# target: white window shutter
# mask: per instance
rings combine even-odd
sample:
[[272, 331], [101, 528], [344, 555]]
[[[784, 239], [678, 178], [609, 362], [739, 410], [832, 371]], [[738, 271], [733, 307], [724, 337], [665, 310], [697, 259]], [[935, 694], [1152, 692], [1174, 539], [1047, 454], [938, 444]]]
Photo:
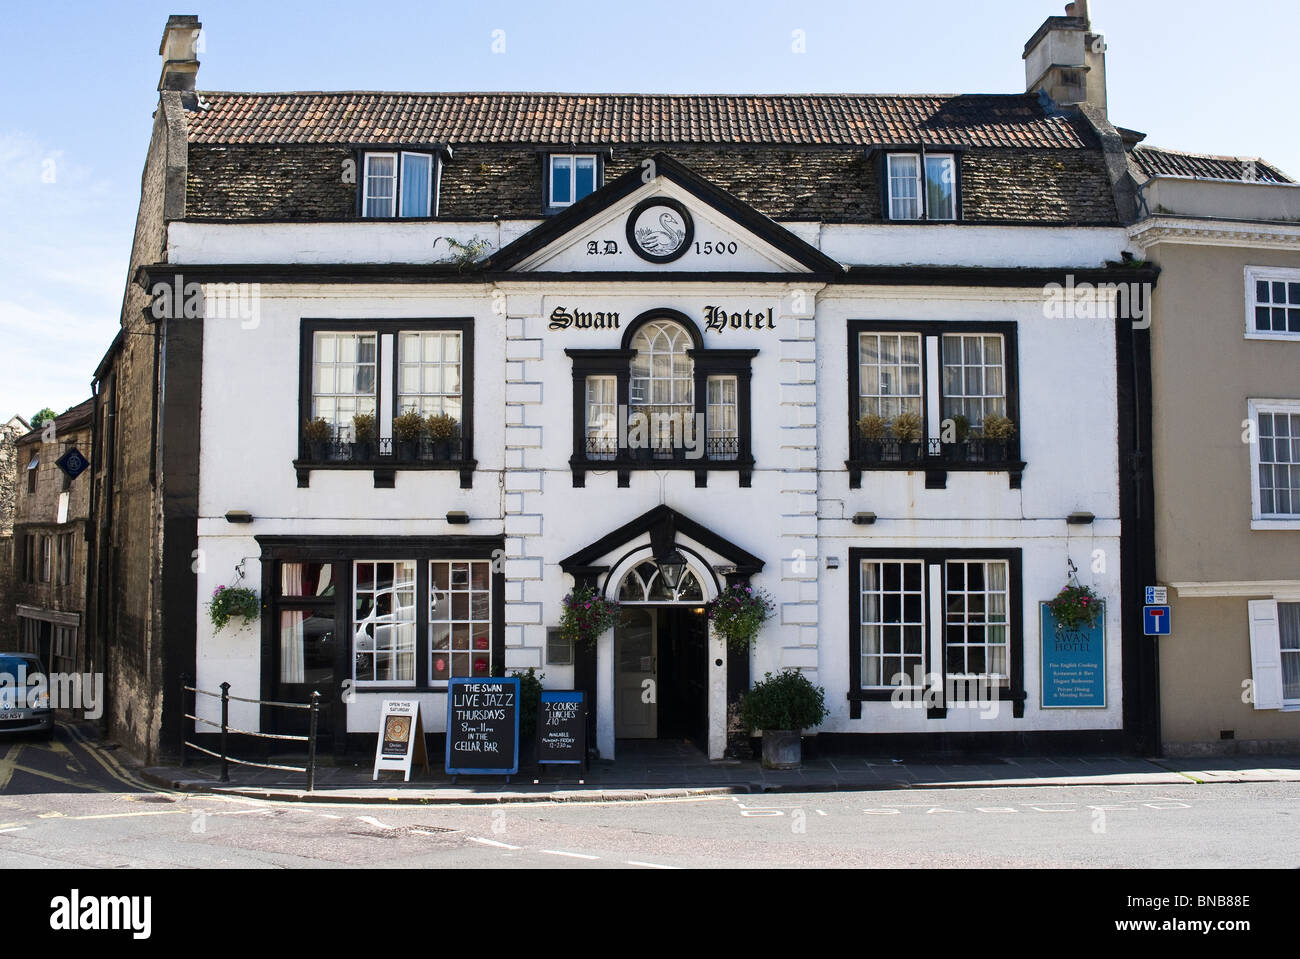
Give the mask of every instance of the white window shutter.
[[1249, 615], [1251, 654], [1254, 695], [1254, 708], [1258, 710], [1275, 710], [1283, 708], [1283, 698], [1280, 641], [1276, 602], [1272, 600], [1249, 601]]

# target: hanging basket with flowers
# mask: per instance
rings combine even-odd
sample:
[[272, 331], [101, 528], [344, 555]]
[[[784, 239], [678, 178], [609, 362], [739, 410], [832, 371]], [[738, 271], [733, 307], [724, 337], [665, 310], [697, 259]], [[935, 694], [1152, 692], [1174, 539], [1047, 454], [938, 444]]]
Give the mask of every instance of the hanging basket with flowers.
[[592, 644], [604, 632], [614, 626], [618, 616], [619, 604], [603, 597], [595, 589], [588, 587], [578, 587], [563, 598], [563, 609], [559, 626], [562, 639], [577, 644]]
[[767, 591], [737, 584], [726, 588], [709, 607], [709, 617], [716, 632], [725, 639], [729, 647], [740, 649], [747, 648], [752, 644], [760, 629], [774, 611], [775, 606]]
[[222, 585], [216, 588], [208, 605], [209, 616], [216, 630], [222, 629], [232, 617], [239, 616], [249, 620], [257, 619], [260, 612], [260, 601], [257, 593], [247, 587]]
[[1078, 584], [1077, 581], [1069, 584], [1052, 600], [1047, 604], [1060, 628], [1070, 630], [1093, 627], [1102, 614], [1103, 602], [1092, 588]]

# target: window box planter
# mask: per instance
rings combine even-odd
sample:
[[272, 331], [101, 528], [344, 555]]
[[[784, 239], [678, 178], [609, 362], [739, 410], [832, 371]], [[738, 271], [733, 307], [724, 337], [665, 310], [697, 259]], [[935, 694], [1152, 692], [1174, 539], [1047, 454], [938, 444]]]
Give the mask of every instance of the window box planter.
[[365, 463], [372, 462], [375, 457], [375, 444], [371, 441], [351, 442], [351, 457], [354, 462]]

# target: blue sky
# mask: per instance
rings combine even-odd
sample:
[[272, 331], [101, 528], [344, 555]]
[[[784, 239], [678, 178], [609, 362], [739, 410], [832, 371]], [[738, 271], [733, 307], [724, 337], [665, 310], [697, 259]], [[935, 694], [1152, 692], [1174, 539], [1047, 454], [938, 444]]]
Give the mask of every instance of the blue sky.
[[[719, 92], [1009, 93], [1024, 90], [1023, 45], [1044, 18], [1062, 13], [1063, 0], [796, 2], [520, 3], [390, 2], [366, 5], [288, 0], [213, 0], [185, 5], [139, 0], [68, 3], [7, 3], [0, 31], [0, 343], [0, 418], [49, 406], [62, 410], [88, 396], [92, 370], [116, 331], [159, 70], [158, 43], [168, 13], [196, 13], [206, 28], [199, 87], [211, 90], [324, 90], [339, 89]], [[1288, 0], [1244, 0], [1231, 4], [1201, 0], [1093, 0], [1092, 23], [1107, 36], [1111, 120], [1148, 133], [1148, 143], [1194, 151], [1262, 156], [1300, 177], [1300, 140], [1292, 100], [1300, 71], [1284, 40], [1300, 32], [1300, 5]], [[504, 31], [505, 53], [492, 53], [494, 30]], [[791, 50], [795, 30], [804, 31], [806, 53]]]

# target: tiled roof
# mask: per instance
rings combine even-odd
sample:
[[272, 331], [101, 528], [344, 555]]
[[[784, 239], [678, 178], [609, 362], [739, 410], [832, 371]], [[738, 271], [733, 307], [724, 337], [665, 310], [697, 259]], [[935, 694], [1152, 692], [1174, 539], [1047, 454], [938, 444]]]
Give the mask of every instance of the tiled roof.
[[1131, 154], [1138, 168], [1148, 176], [1167, 176], [1240, 181], [1253, 179], [1247, 176], [1247, 164], [1254, 164], [1254, 182], [1290, 183], [1294, 182], [1278, 168], [1256, 158], [1203, 155], [1143, 146], [1134, 148]]
[[1083, 119], [1047, 112], [1035, 95], [812, 95], [787, 96], [558, 94], [552, 93], [246, 93], [204, 92], [199, 95], [199, 109], [187, 115], [189, 141], [200, 144], [355, 144], [376, 143], [657, 144], [690, 143], [856, 146], [919, 143], [938, 146], [1079, 149], [1096, 145]]

